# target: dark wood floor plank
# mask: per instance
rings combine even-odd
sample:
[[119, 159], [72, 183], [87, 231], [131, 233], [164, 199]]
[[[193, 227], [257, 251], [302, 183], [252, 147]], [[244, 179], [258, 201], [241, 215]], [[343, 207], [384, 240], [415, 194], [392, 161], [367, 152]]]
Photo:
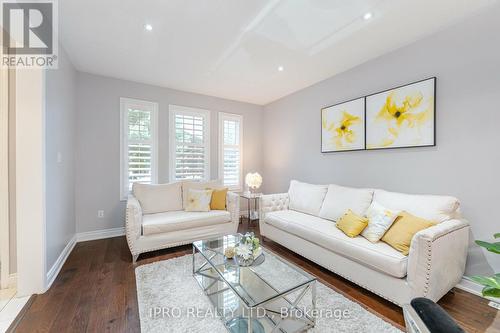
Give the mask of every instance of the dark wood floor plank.
[[[51, 288], [45, 294], [37, 295], [17, 327], [15, 332], [140, 332], [140, 325], [136, 290], [135, 267], [190, 254], [193, 248], [189, 245], [142, 254], [137, 265], [133, 265], [125, 236], [107, 239], [78, 243], [69, 257]], [[396, 326], [403, 329], [404, 322], [401, 308], [310, 261], [274, 242], [267, 240], [262, 243], [270, 250], [292, 262], [314, 275], [323, 283], [348, 298], [355, 301], [368, 310]], [[455, 289], [440, 300], [439, 304], [468, 332], [500, 332], [500, 319], [497, 311], [487, 305], [486, 300], [461, 290]], [[257, 222], [250, 224], [244, 220], [240, 227], [240, 233], [249, 230], [259, 235]]]

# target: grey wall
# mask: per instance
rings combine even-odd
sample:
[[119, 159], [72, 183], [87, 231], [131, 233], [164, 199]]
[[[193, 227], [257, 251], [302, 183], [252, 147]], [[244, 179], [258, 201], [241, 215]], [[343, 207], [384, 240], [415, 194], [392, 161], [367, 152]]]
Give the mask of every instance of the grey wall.
[[[201, 108], [212, 111], [211, 118], [211, 175], [213, 179], [217, 177], [218, 148], [217, 113], [219, 111], [243, 115], [244, 133], [243, 145], [244, 153], [244, 173], [251, 171], [261, 171], [261, 145], [262, 107], [254, 105], [148, 85], [115, 79], [84, 73], [78, 73], [77, 86], [78, 93], [77, 132], [76, 203], [77, 232], [82, 232], [123, 227], [124, 221], [125, 202], [120, 202], [120, 107], [119, 103], [120, 97], [126, 97], [146, 100], [159, 103], [159, 183], [168, 182], [169, 165], [168, 160], [168, 110], [169, 104]], [[105, 214], [103, 219], [97, 218], [97, 211], [103, 209]]]
[[[289, 181], [293, 178], [314, 183], [335, 183], [352, 186], [382, 188], [395, 191], [454, 195], [461, 200], [463, 213], [472, 225], [472, 237], [476, 239], [491, 239], [494, 232], [499, 232], [498, 214], [500, 179], [497, 172], [500, 168], [500, 151], [498, 147], [500, 140], [500, 111], [498, 101], [500, 97], [500, 33], [500, 11], [498, 7], [389, 54], [364, 64], [265, 106], [263, 123], [264, 181], [266, 192], [287, 191]], [[418, 80], [437, 75], [437, 146], [432, 148], [418, 148], [389, 150], [349, 152], [320, 154], [320, 111], [322, 107]], [[467, 274], [489, 272], [492, 266], [496, 271], [500, 270], [500, 259], [487, 252], [487, 262], [481, 249], [474, 245], [469, 252]]]
[[[76, 72], [69, 60], [63, 48], [59, 46], [59, 69], [46, 71], [46, 197], [46, 221], [47, 271], [52, 267], [64, 248], [75, 234], [75, 178], [76, 114]], [[60, 154], [60, 159], [58, 162], [58, 154]]]

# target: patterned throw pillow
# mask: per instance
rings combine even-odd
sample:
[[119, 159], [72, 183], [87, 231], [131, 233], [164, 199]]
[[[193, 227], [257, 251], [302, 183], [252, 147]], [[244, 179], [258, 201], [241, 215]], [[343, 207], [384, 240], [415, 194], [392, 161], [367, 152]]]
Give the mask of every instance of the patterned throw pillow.
[[372, 203], [366, 212], [366, 216], [369, 218], [368, 226], [363, 230], [364, 231], [360, 234], [371, 242], [378, 242], [395, 221], [398, 216], [400, 212], [387, 209], [387, 208], [374, 201]]
[[213, 190], [201, 190], [189, 189], [187, 195], [187, 203], [184, 211], [197, 212], [206, 212], [210, 211], [210, 204]]

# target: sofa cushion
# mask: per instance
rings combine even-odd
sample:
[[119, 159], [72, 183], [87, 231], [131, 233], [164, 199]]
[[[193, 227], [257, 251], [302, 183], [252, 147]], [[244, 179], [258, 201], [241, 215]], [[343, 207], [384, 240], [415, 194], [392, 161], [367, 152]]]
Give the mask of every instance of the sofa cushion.
[[143, 235], [149, 235], [163, 233], [213, 225], [227, 223], [231, 221], [231, 217], [228, 211], [191, 212], [185, 212], [187, 211], [172, 211], [163, 213], [144, 215], [143, 218], [142, 227]]
[[201, 190], [210, 189], [219, 189], [223, 188], [223, 187], [220, 180], [212, 180], [210, 181], [183, 181], [182, 184], [182, 205], [183, 209], [185, 209], [187, 205], [187, 197], [189, 189]]
[[362, 236], [372, 242], [378, 242], [386, 232], [391, 226], [399, 215], [400, 211], [393, 211], [381, 205], [374, 200], [366, 212], [366, 215], [369, 220], [368, 226], [362, 231]]
[[373, 197], [373, 190], [369, 189], [362, 189], [339, 186], [340, 185], [331, 184], [329, 186], [320, 211], [319, 216], [326, 219], [337, 221], [349, 208], [356, 214], [362, 216], [370, 205]]
[[449, 196], [429, 195], [422, 195], [408, 194], [379, 190], [375, 190], [374, 197], [374, 201], [375, 201], [392, 210], [406, 211], [416, 216], [439, 223], [454, 218], [460, 218], [459, 207], [459, 202], [457, 198]]
[[269, 224], [285, 232], [290, 233], [366, 266], [392, 276], [399, 278], [406, 276], [407, 272], [407, 257], [402, 254], [384, 242], [372, 243], [360, 236], [353, 238], [349, 238], [330, 221], [291, 210], [284, 210], [267, 213], [264, 222]]
[[327, 191], [327, 185], [315, 185], [292, 180], [290, 183], [289, 192], [288, 190], [289, 198], [289, 208], [293, 210], [317, 216], [319, 213], [324, 199]]
[[175, 183], [163, 184], [147, 184], [133, 183], [133, 194], [139, 202], [142, 208], [143, 214], [151, 214], [170, 211], [180, 210], [183, 208], [182, 203], [182, 194], [181, 190], [182, 182], [173, 182]]

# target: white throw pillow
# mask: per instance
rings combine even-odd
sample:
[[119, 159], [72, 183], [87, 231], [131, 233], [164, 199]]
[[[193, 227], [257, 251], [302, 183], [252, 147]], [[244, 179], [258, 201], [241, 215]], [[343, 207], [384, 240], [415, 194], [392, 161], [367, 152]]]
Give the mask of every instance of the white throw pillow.
[[394, 211], [387, 208], [374, 201], [367, 210], [366, 215], [369, 221], [368, 222], [368, 226], [362, 231], [361, 235], [370, 241], [374, 243], [379, 241], [394, 222], [399, 215], [400, 211]]
[[176, 183], [162, 184], [147, 184], [133, 183], [133, 194], [139, 202], [142, 208], [143, 214], [151, 214], [163, 212], [174, 211], [183, 209], [182, 202], [182, 182], [174, 182]]
[[290, 181], [290, 187], [288, 192], [290, 201], [289, 205], [289, 209], [313, 215], [318, 216], [320, 210], [327, 190], [327, 185], [316, 185], [304, 183], [294, 180]]
[[408, 194], [384, 191], [385, 190], [375, 190], [374, 201], [393, 210], [406, 211], [411, 214], [419, 217], [439, 223], [451, 219], [460, 217], [459, 206], [460, 206], [459, 201], [457, 198], [449, 196], [429, 195], [422, 195]]
[[183, 181], [182, 184], [182, 191], [183, 207], [185, 210], [187, 202], [187, 197], [189, 189], [205, 190], [206, 189], [219, 189], [223, 187], [220, 180], [212, 180], [210, 181]]
[[320, 217], [331, 220], [336, 221], [349, 209], [359, 216], [363, 216], [370, 205], [373, 197], [373, 190], [369, 189], [362, 189], [339, 186], [340, 185], [331, 184], [329, 186], [319, 214]]
[[206, 212], [210, 211], [210, 204], [213, 190], [204, 190], [188, 189], [186, 206], [184, 211], [193, 212]]

